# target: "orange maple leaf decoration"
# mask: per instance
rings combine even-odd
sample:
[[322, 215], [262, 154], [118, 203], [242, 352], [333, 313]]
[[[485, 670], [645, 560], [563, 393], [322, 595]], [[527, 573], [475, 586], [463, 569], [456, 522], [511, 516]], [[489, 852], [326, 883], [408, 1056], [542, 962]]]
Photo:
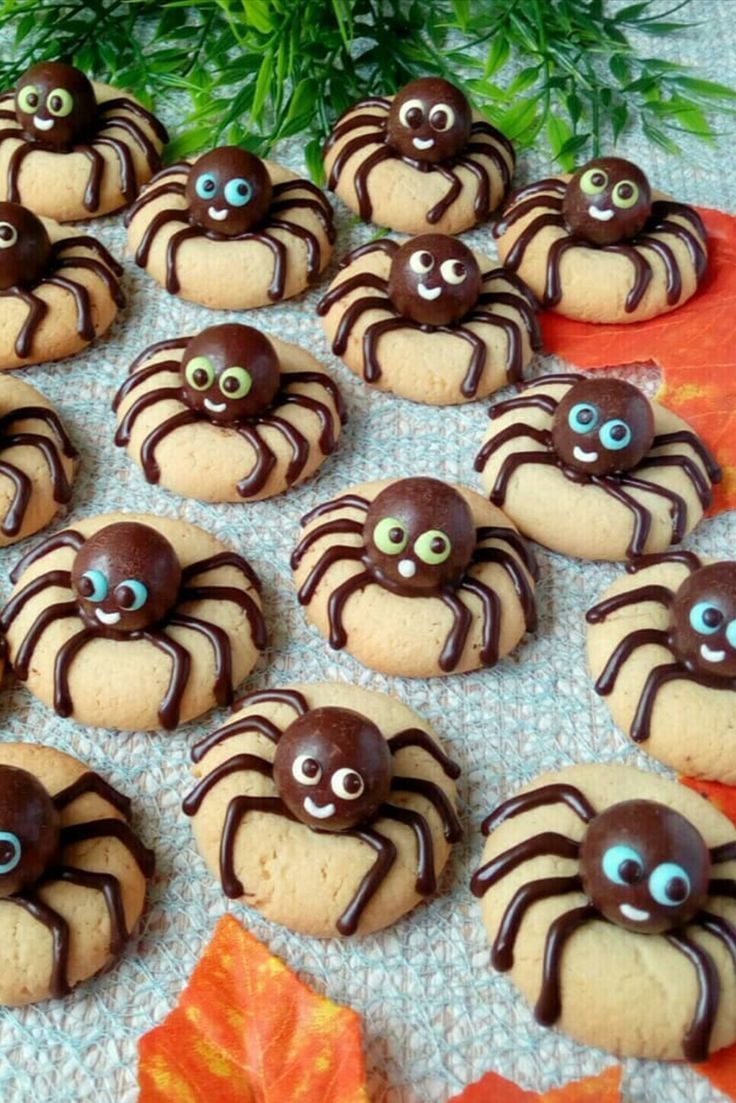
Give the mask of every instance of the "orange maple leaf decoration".
[[231, 916], [221, 918], [177, 1005], [162, 1023], [139, 1040], [139, 1103], [321, 1103], [367, 1103], [360, 1019], [357, 1013], [313, 992]]
[[454, 1097], [447, 1103], [621, 1103], [621, 1067], [612, 1065], [597, 1076], [569, 1083], [561, 1087], [541, 1093], [526, 1091], [495, 1073], [490, 1072], [464, 1090], [461, 1095]]
[[664, 383], [656, 398], [690, 423], [715, 454], [723, 469], [723, 482], [716, 488], [711, 513], [736, 507], [736, 343], [733, 339], [733, 321], [736, 310], [736, 217], [716, 210], [696, 207], [704, 222], [708, 235], [709, 256], [707, 272], [698, 293], [681, 308], [648, 321], [631, 324], [591, 324], [574, 321], [548, 311], [541, 316], [544, 348], [571, 364], [585, 369], [630, 364], [656, 363], [662, 369]]

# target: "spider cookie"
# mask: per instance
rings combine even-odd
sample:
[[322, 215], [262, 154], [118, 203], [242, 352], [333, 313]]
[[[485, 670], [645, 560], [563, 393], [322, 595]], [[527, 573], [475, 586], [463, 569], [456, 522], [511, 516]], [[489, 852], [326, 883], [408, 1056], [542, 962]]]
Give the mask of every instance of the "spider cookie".
[[329, 187], [360, 217], [399, 231], [417, 234], [433, 231], [456, 234], [485, 219], [506, 197], [516, 160], [510, 141], [471, 107], [463, 93], [448, 81], [433, 76], [412, 81], [392, 97], [373, 97], [358, 102], [339, 118], [324, 148], [324, 163]]
[[330, 260], [335, 235], [332, 208], [323, 193], [310, 182], [273, 163], [263, 161], [250, 152], [234, 146], [220, 146], [192, 162], [177, 162], [158, 173], [126, 214], [129, 249], [137, 263], [170, 293], [211, 308], [240, 309], [260, 306], [297, 295], [314, 282]]
[[77, 353], [109, 328], [125, 300], [118, 281], [123, 269], [93, 236], [72, 234], [48, 219], [40, 219], [28, 208], [9, 202], [0, 202], [0, 370], [60, 359]]
[[587, 559], [621, 560], [644, 553], [657, 553], [678, 542], [696, 526], [711, 501], [711, 485], [721, 479], [721, 471], [706, 447], [684, 421], [623, 380], [568, 374], [542, 376], [525, 387], [522, 394], [490, 408], [490, 424], [474, 466], [493, 503], [502, 508], [525, 535], [556, 551]]
[[566, 316], [590, 322], [636, 322], [673, 310], [688, 300], [695, 292], [707, 265], [706, 231], [696, 210], [652, 190], [645, 175], [635, 164], [617, 157], [598, 158], [582, 166], [574, 175], [548, 178], [518, 190], [510, 199], [493, 231], [502, 263], [529, 284], [543, 306]]
[[736, 562], [703, 561], [691, 551], [679, 551], [640, 558], [629, 565], [628, 574], [614, 583], [587, 613], [589, 663], [597, 692], [604, 697], [615, 721], [640, 748], [686, 775], [736, 783], [736, 742], [733, 735], [736, 712]]
[[395, 698], [346, 685], [318, 684], [252, 692], [236, 703], [232, 720], [194, 745], [192, 755], [197, 784], [184, 800], [184, 812], [191, 817], [198, 847], [227, 896], [253, 906], [270, 919], [302, 933], [323, 937], [365, 934], [388, 926], [434, 892], [452, 846], [462, 835], [456, 811], [455, 781], [460, 771], [422, 720]]
[[94, 726], [132, 730], [159, 728], [172, 729], [215, 706], [231, 703], [234, 691], [254, 665], [266, 641], [257, 577], [248, 563], [200, 528], [184, 522], [141, 514], [113, 514], [84, 520], [47, 538], [21, 560], [10, 575], [15, 588], [0, 615], [0, 629], [4, 634], [14, 675], [60, 715]]
[[114, 443], [126, 447], [149, 483], [159, 483], [180, 494], [208, 501], [238, 501], [268, 498], [308, 478], [336, 447], [345, 413], [338, 387], [310, 353], [239, 323], [208, 327], [195, 336], [171, 339], [151, 345], [134, 362], [113, 403], [119, 421]]
[[38, 213], [64, 222], [102, 215], [126, 205], [133, 201], [140, 187], [160, 167], [160, 151], [169, 138], [163, 125], [127, 92], [90, 81], [82, 71], [62, 62], [44, 61], [33, 66], [22, 75], [14, 90], [0, 95], [0, 198], [25, 204]]
[[45, 397], [29, 385], [13, 377], [0, 377], [0, 547], [9, 545], [44, 528], [70, 499], [77, 453], [58, 415]]
[[495, 809], [482, 825], [487, 836], [482, 865], [471, 881], [492, 946], [491, 965], [510, 975], [542, 1025], [555, 1026], [578, 1041], [623, 1056], [696, 1062], [736, 1040], [736, 834], [730, 820], [697, 793], [658, 776], [618, 765], [584, 765], [544, 775]]
[[536, 623], [534, 588], [535, 564], [529, 550], [506, 516], [472, 491], [431, 478], [417, 477], [362, 484], [315, 508], [302, 519], [303, 532], [291, 558], [299, 603], [333, 649], [345, 649], [368, 667], [388, 674], [427, 677], [490, 667], [509, 652]]
[[0, 1005], [18, 1006], [67, 995], [77, 983], [96, 973], [122, 952], [143, 911], [146, 883], [154, 871], [154, 853], [143, 846], [130, 825], [130, 800], [76, 759], [41, 744], [0, 742]]
[[474, 254], [460, 241], [447, 235], [427, 234], [401, 244], [384, 238], [352, 251], [341, 264], [341, 270], [317, 308], [333, 350], [355, 374], [377, 387], [416, 401], [440, 405], [466, 402], [487, 395], [510, 382], [517, 383], [534, 350], [541, 348], [534, 298], [522, 282], [479, 254]]

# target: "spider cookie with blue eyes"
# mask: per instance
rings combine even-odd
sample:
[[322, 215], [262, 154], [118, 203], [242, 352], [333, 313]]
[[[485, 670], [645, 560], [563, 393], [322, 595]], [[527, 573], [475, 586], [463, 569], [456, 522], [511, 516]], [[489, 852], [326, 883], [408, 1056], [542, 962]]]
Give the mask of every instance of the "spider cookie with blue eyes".
[[617, 725], [644, 751], [687, 775], [736, 784], [736, 562], [702, 560], [690, 550], [641, 557], [630, 564], [627, 575], [616, 581], [587, 613], [589, 664], [597, 692], [603, 696]]
[[295, 296], [314, 282], [330, 260], [335, 235], [332, 208], [323, 193], [312, 183], [237, 146], [221, 146], [192, 161], [177, 162], [158, 173], [126, 214], [129, 248], [136, 262], [170, 293], [212, 308], [241, 309], [261, 306]]
[[711, 485], [721, 479], [721, 469], [696, 433], [680, 418], [647, 397], [633, 385], [622, 380], [571, 373], [543, 376], [525, 386], [521, 394], [490, 407], [490, 423], [474, 465], [492, 502], [504, 510], [524, 535], [554, 550], [587, 559], [620, 560], [665, 550], [693, 530], [711, 501]]
[[261, 609], [259, 580], [246, 560], [197, 527], [182, 521], [137, 514], [113, 514], [82, 521], [47, 538], [25, 555], [10, 574], [15, 587], [0, 614], [10, 664], [16, 677], [58, 714], [92, 726], [130, 730], [162, 728], [170, 730], [217, 705], [227, 705], [265, 647], [266, 633]]
[[85, 219], [111, 212], [134, 201], [140, 187], [160, 168], [160, 153], [169, 136], [162, 124], [129, 93], [90, 81], [83, 72], [63, 62], [45, 61], [32, 66], [19, 79], [14, 90], [0, 94], [0, 198], [30, 206], [36, 213], [62, 221]]
[[583, 765], [542, 776], [498, 806], [482, 824], [487, 840], [480, 865], [471, 882], [492, 947], [491, 966], [509, 974], [543, 1026], [557, 1027], [581, 1043], [610, 1051], [620, 1056], [698, 1062], [736, 1039], [736, 832], [732, 823], [700, 794], [659, 776], [620, 765]]
[[615, 156], [591, 160], [572, 175], [544, 179], [513, 193], [493, 231], [501, 260], [508, 269], [519, 274], [537, 296], [542, 306], [574, 319], [592, 322], [636, 322], [673, 310], [687, 301], [696, 291], [707, 266], [707, 235], [699, 214], [692, 208], [651, 189], [645, 174], [635, 164]]
[[339, 389], [319, 363], [308, 352], [244, 325], [233, 323], [208, 327], [195, 336], [170, 339], [154, 344], [136, 358], [113, 403], [118, 419], [115, 443], [126, 447], [149, 483], [158, 483], [183, 495], [209, 501], [239, 501], [269, 498], [308, 478], [337, 445], [345, 413]]

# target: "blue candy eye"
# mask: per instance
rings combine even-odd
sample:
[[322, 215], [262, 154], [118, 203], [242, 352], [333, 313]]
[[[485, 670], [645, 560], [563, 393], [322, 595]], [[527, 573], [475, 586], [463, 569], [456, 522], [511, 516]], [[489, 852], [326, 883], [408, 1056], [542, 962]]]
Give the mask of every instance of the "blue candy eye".
[[649, 880], [649, 890], [652, 897], [657, 903], [663, 906], [674, 907], [680, 905], [686, 901], [690, 894], [691, 884], [689, 876], [682, 867], [674, 863], [661, 863], [651, 874]]
[[108, 595], [109, 589], [109, 584], [107, 578], [101, 571], [92, 569], [87, 571], [82, 575], [78, 588], [82, 596], [90, 601], [98, 603], [104, 601]]
[[[706, 602], [699, 602], [690, 610], [689, 621], [692, 628], [700, 634], [710, 635], [718, 631], [724, 619], [722, 612], [715, 606]], [[736, 643], [736, 630], [732, 634]], [[729, 624], [729, 629], [733, 626]]]
[[630, 428], [623, 420], [612, 420], [605, 423], [602, 427], [599, 434], [601, 442], [606, 449], [612, 451], [624, 449], [628, 446], [632, 439], [632, 433]]
[[215, 194], [217, 189], [217, 181], [214, 175], [206, 173], [199, 176], [195, 184], [195, 191], [198, 197], [204, 200], [212, 198]]
[[114, 595], [118, 606], [128, 612], [133, 612], [139, 610], [147, 601], [149, 594], [148, 588], [143, 583], [138, 580], [132, 579], [126, 579], [116, 587]]
[[632, 848], [622, 843], [608, 848], [603, 855], [602, 862], [603, 873], [609, 881], [619, 885], [630, 885], [638, 883], [642, 879], [644, 868], [644, 864], [640, 855]]
[[730, 622], [726, 630], [726, 638], [729, 645], [736, 651], [736, 620]]
[[20, 841], [16, 835], [10, 832], [0, 831], [0, 876], [13, 871], [18, 865], [21, 859], [22, 850]]
[[230, 206], [241, 207], [247, 204], [250, 200], [252, 196], [252, 187], [246, 179], [242, 178], [236, 178], [231, 180], [225, 185], [224, 192], [224, 196], [226, 201]]
[[584, 403], [578, 403], [572, 407], [568, 415], [568, 423], [570, 427], [574, 432], [582, 434], [591, 432], [597, 425], [599, 421], [599, 413], [596, 407], [590, 404]]

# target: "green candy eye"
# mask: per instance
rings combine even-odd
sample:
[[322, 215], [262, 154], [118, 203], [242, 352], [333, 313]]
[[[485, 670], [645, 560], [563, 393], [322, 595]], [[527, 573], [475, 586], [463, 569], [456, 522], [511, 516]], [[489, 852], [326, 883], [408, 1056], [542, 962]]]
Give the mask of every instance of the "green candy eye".
[[47, 99], [47, 106], [49, 111], [52, 116], [62, 118], [67, 116], [73, 111], [74, 102], [72, 94], [66, 90], [61, 88], [57, 88], [52, 90]]
[[185, 372], [185, 378], [187, 383], [194, 389], [198, 391], [204, 391], [209, 389], [213, 384], [215, 377], [215, 369], [210, 359], [204, 356], [197, 356], [188, 362]]
[[252, 378], [249, 372], [243, 368], [236, 365], [225, 370], [222, 374], [219, 381], [219, 387], [222, 393], [229, 399], [235, 400], [244, 398], [250, 391], [252, 387]]
[[438, 565], [446, 561], [451, 553], [452, 547], [451, 542], [445, 533], [440, 530], [428, 530], [420, 535], [414, 546], [415, 553], [423, 562], [429, 565]]
[[580, 187], [584, 194], [589, 195], [597, 195], [605, 191], [608, 184], [608, 177], [607, 173], [598, 168], [586, 170], [580, 180]]
[[637, 202], [640, 196], [640, 190], [638, 186], [631, 181], [625, 180], [615, 185], [612, 193], [612, 197], [615, 207], [626, 209], [633, 207]]
[[18, 95], [17, 100], [19, 109], [25, 113], [34, 114], [39, 105], [40, 98], [39, 89], [34, 85], [28, 85], [21, 89]]
[[404, 551], [408, 542], [408, 534], [406, 528], [397, 518], [388, 517], [381, 520], [376, 526], [373, 533], [373, 541], [378, 550], [385, 554], [392, 555], [397, 555]]

